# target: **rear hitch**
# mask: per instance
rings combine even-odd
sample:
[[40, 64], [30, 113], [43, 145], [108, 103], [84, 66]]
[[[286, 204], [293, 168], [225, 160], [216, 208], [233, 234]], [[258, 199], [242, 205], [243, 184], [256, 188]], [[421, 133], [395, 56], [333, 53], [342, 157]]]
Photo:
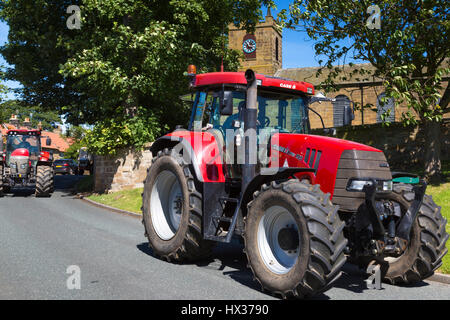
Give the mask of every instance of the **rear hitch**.
[[420, 184], [413, 186], [413, 191], [415, 195], [414, 199], [411, 205], [401, 220], [397, 228], [397, 236], [409, 242], [410, 238], [410, 232], [414, 222], [415, 221], [420, 208], [422, 204], [426, 189], [427, 185], [426, 181], [420, 181]]
[[377, 181], [374, 179], [367, 179], [373, 183], [364, 186], [362, 191], [365, 193], [365, 202], [366, 212], [356, 216], [359, 221], [358, 225], [362, 227], [367, 226], [370, 221], [373, 234], [373, 239], [370, 240], [365, 253], [371, 255], [377, 255], [388, 254], [401, 255], [406, 249], [409, 242], [411, 229], [416, 218], [424, 197], [425, 191], [427, 186], [426, 182], [422, 181], [418, 184], [413, 186], [413, 191], [415, 195], [412, 203], [405, 214], [401, 218], [396, 227], [393, 218], [388, 222], [387, 230], [383, 224], [384, 214], [376, 204], [375, 199], [377, 192]]

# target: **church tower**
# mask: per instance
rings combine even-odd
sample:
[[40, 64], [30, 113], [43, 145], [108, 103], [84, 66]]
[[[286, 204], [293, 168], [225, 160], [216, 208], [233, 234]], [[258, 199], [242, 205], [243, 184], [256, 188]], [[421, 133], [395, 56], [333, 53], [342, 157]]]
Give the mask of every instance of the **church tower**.
[[272, 76], [277, 70], [282, 68], [282, 29], [277, 24], [271, 14], [270, 8], [268, 8], [265, 20], [260, 22], [256, 25], [254, 34], [249, 34], [244, 30], [236, 28], [233, 24], [229, 26], [229, 48], [237, 50], [242, 52], [245, 57], [240, 60], [241, 68], [237, 71], [244, 71], [250, 68], [259, 73]]

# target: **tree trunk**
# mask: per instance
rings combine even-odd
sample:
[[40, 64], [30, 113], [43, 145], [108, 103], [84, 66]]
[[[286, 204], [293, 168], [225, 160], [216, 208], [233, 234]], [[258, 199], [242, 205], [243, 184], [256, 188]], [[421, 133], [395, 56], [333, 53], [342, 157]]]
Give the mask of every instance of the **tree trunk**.
[[432, 184], [439, 184], [441, 180], [441, 123], [434, 121], [428, 121], [424, 124], [425, 142], [425, 176], [428, 182]]

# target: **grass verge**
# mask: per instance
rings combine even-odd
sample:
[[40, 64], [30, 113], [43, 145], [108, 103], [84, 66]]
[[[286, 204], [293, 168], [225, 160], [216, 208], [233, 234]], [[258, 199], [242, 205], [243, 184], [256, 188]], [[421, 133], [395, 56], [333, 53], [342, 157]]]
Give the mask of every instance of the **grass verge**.
[[[446, 231], [450, 234], [450, 182], [441, 184], [440, 186], [433, 186], [431, 185], [427, 187], [427, 194], [432, 195], [433, 199], [437, 205], [441, 206], [441, 212], [443, 216], [447, 219]], [[450, 274], [450, 240], [447, 240], [446, 246], [449, 252], [443, 259], [443, 264], [438, 271], [442, 273]]]
[[138, 189], [124, 190], [120, 191], [106, 194], [93, 194], [87, 197], [89, 199], [96, 202], [116, 208], [123, 210], [129, 211], [135, 213], [141, 213], [142, 200], [141, 193], [143, 192], [143, 188], [136, 188]]

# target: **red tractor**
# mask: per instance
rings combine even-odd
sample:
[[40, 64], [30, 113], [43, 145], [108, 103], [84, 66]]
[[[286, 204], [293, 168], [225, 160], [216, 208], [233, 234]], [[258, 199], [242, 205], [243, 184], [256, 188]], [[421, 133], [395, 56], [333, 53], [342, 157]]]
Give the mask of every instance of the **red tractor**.
[[[6, 193], [10, 192], [13, 188], [35, 188], [35, 195], [38, 197], [49, 197], [53, 191], [53, 175], [52, 160], [49, 152], [41, 151], [41, 130], [15, 129], [6, 131], [6, 149], [1, 146], [0, 169], [0, 194]], [[51, 145], [51, 139], [47, 138], [46, 144]], [[2, 138], [0, 143], [3, 144]]]
[[[152, 145], [153, 161], [144, 184], [143, 201], [143, 224], [153, 253], [165, 260], [174, 262], [191, 261], [209, 256], [216, 242], [229, 242], [234, 235], [243, 238], [249, 266], [262, 289], [286, 298], [312, 296], [324, 291], [340, 276], [342, 267], [347, 260], [369, 269], [373, 265], [379, 266], [383, 280], [395, 284], [413, 283], [429, 277], [440, 266], [447, 251], [445, 244], [449, 236], [445, 231], [446, 221], [431, 197], [425, 194], [426, 183], [413, 174], [392, 172], [382, 151], [366, 145], [326, 136], [310, 135], [309, 104], [322, 99], [317, 97], [311, 84], [266, 76], [248, 72], [223, 72], [191, 75], [191, 88], [196, 92], [188, 129], [180, 128], [156, 140]], [[345, 124], [351, 124], [353, 111], [347, 108], [344, 119]]]

